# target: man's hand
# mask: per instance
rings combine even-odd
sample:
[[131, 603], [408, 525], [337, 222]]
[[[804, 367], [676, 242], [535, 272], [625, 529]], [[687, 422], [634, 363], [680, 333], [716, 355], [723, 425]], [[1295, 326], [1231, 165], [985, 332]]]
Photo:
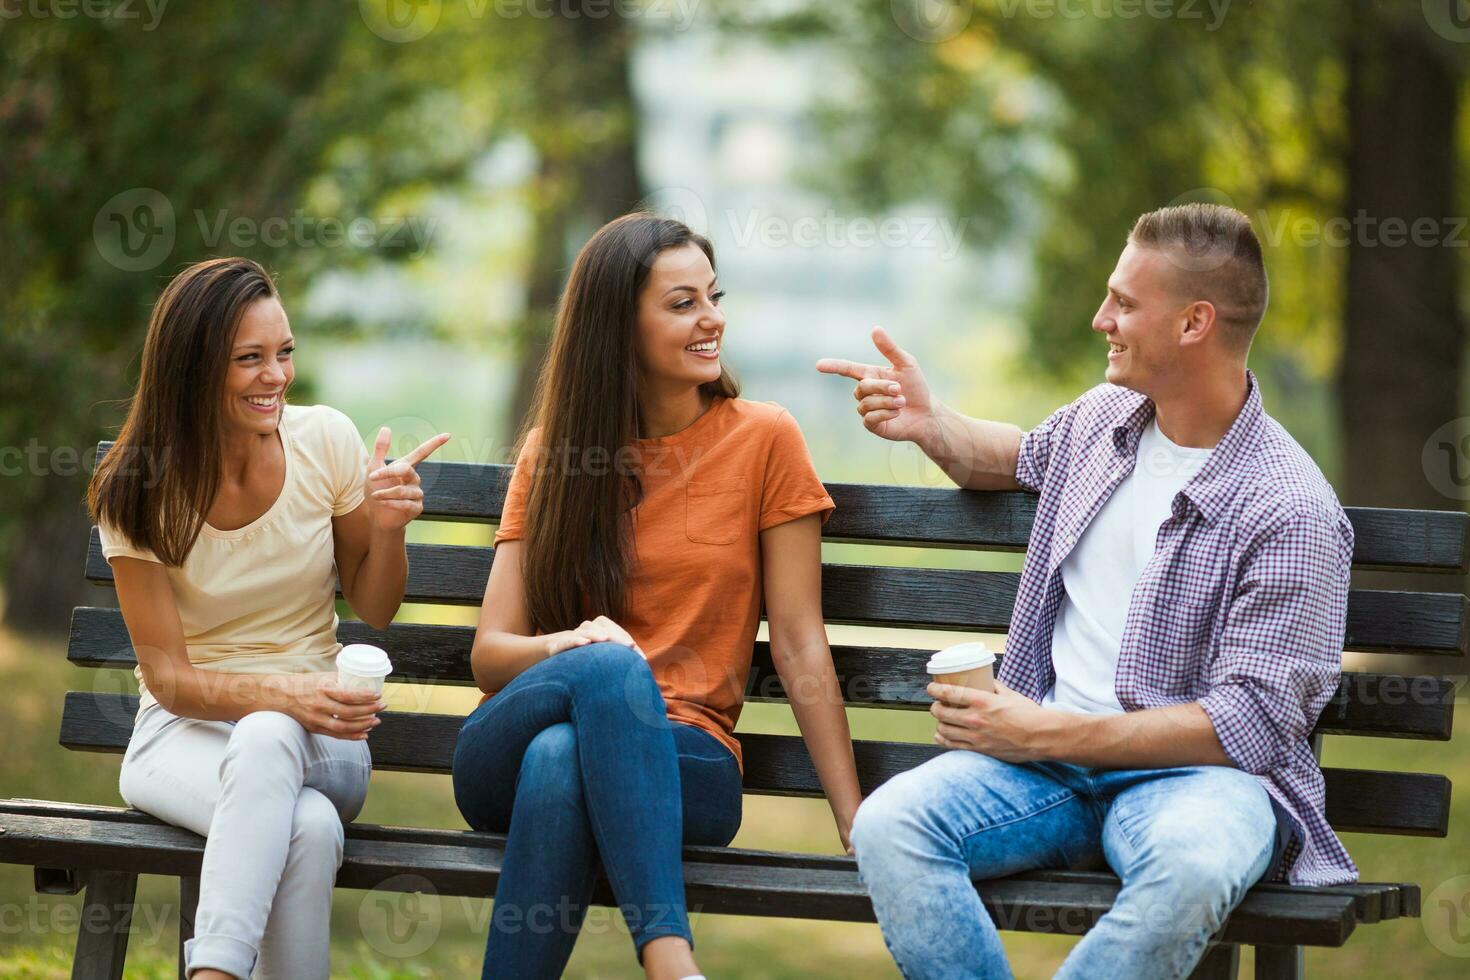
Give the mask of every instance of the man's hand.
[[917, 360], [898, 346], [880, 326], [872, 330], [873, 344], [889, 362], [888, 366], [864, 364], [841, 359], [823, 358], [815, 365], [819, 372], [847, 377], [859, 382], [853, 391], [865, 428], [882, 438], [894, 441], [912, 441], [925, 448], [938, 433], [937, 408]]
[[1235, 766], [1235, 762], [1224, 752], [1211, 720], [1197, 701], [1110, 714], [1084, 714], [1041, 706], [996, 681], [996, 693], [936, 683], [928, 685], [928, 693], [937, 700], [930, 710], [938, 721], [935, 742], [948, 749], [970, 749], [1008, 762], [1054, 761], [1089, 767], [1137, 769], [1200, 765]]
[[1023, 695], [1016, 693], [997, 680], [995, 693], [970, 688], [934, 683], [928, 685], [927, 692], [936, 699], [930, 710], [938, 722], [934, 741], [945, 748], [974, 750], [1008, 762], [1036, 761], [1049, 758], [1045, 751], [1056, 732], [1071, 720], [1066, 712], [1043, 708]]

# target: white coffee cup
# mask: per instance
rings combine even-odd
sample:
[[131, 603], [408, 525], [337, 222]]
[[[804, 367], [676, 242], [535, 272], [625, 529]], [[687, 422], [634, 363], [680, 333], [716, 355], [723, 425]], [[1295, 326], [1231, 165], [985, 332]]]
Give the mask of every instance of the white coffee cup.
[[369, 690], [381, 694], [385, 677], [392, 672], [392, 665], [384, 650], [370, 644], [351, 644], [342, 647], [336, 658], [339, 687], [351, 690]]
[[935, 653], [926, 664], [926, 669], [935, 681], [946, 684], [994, 692], [993, 666], [995, 661], [995, 655], [984, 642], [976, 641], [953, 646]]

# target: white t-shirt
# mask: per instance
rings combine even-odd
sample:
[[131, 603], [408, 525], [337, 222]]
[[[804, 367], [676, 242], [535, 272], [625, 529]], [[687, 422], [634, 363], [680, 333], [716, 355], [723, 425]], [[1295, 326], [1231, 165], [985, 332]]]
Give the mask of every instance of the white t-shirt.
[[[190, 662], [201, 669], [238, 673], [289, 673], [334, 670], [337, 650], [335, 600], [336, 576], [332, 519], [349, 513], [364, 501], [369, 455], [351, 419], [329, 406], [286, 406], [278, 429], [284, 450], [285, 474], [280, 495], [266, 512], [243, 528], [219, 531], [206, 523], [181, 567], [165, 569], [179, 612]], [[119, 556], [159, 562], [151, 551], [135, 548], [112, 528], [99, 526], [103, 554], [110, 562]], [[137, 675], [144, 708], [153, 701], [138, 668]]]
[[1159, 526], [1172, 515], [1172, 500], [1202, 467], [1213, 449], [1179, 447], [1162, 434], [1155, 417], [1141, 435], [1134, 468], [1102, 506], [1061, 565], [1064, 591], [1052, 634], [1052, 658], [1056, 681], [1040, 702], [1045, 706], [1085, 713], [1114, 713], [1124, 711], [1115, 694], [1115, 675], [1125, 620], [1133, 588], [1154, 551]]

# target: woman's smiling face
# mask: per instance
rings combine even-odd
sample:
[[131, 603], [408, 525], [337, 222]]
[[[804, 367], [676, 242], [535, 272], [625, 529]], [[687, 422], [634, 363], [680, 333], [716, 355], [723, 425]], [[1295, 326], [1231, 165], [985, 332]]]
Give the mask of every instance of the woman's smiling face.
[[274, 431], [279, 422], [287, 390], [294, 378], [292, 355], [295, 345], [284, 309], [275, 297], [259, 299], [248, 306], [242, 316], [231, 348], [229, 365], [224, 386], [225, 396], [224, 419], [228, 430], [266, 435]]
[[658, 253], [639, 299], [635, 336], [639, 364], [645, 380], [666, 387], [697, 386], [718, 380], [721, 375], [721, 349], [726, 320], [718, 305], [722, 296], [711, 263], [703, 250], [693, 243]]

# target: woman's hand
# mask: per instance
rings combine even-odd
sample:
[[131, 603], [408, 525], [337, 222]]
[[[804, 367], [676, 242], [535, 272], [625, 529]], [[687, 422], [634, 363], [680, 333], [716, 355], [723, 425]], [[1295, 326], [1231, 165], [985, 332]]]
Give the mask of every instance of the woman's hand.
[[281, 675], [289, 699], [284, 711], [310, 732], [348, 740], [362, 740], [381, 722], [376, 714], [386, 706], [377, 692], [342, 688], [337, 685], [337, 674], [329, 672]]
[[854, 850], [851, 840], [851, 831], [855, 815], [855, 813], [837, 815], [836, 820], [839, 836], [845, 852], [849, 856], [854, 856]]
[[386, 454], [391, 442], [391, 429], [383, 426], [378, 435], [368, 473], [367, 500], [373, 530], [385, 532], [400, 531], [422, 513], [424, 496], [416, 466], [449, 440], [450, 434], [440, 433], [389, 465], [385, 464]]
[[647, 655], [626, 630], [606, 616], [599, 616], [594, 620], [584, 621], [575, 629], [546, 635], [548, 656], [555, 655], [566, 650], [598, 642], [608, 642], [619, 643], [630, 647], [646, 659]]

